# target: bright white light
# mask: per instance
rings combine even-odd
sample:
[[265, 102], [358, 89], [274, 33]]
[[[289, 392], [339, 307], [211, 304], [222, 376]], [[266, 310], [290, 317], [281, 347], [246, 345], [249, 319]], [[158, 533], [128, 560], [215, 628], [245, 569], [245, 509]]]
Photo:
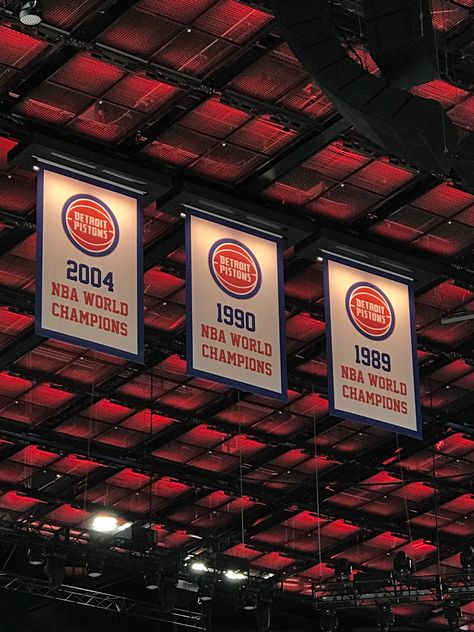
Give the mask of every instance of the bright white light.
[[208, 570], [207, 566], [202, 562], [200, 562], [196, 561], [191, 564], [191, 570], [195, 571], [196, 572], [207, 572]]
[[117, 517], [110, 514], [100, 514], [95, 516], [91, 524], [91, 528], [96, 531], [104, 533], [110, 533], [116, 531], [118, 527], [118, 521]]
[[236, 571], [232, 570], [228, 570], [223, 574], [229, 579], [234, 581], [238, 581], [245, 580], [247, 576], [243, 573]]

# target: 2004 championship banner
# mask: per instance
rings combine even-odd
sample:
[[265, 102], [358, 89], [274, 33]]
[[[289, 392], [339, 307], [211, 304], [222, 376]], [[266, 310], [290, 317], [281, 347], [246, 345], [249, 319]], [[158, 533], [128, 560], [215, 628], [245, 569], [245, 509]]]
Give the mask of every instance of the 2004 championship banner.
[[187, 262], [187, 321], [188, 373], [285, 401], [287, 396], [282, 257], [279, 238], [187, 207], [186, 234]]
[[324, 276], [326, 312], [328, 371], [330, 410], [332, 414], [368, 424], [376, 425], [413, 437], [421, 437], [421, 420], [415, 325], [413, 288], [411, 280], [329, 254], [325, 260]]
[[38, 227], [36, 333], [117, 355], [129, 360], [143, 362], [143, 281], [141, 212], [138, 199], [128, 191], [49, 166], [38, 173]]

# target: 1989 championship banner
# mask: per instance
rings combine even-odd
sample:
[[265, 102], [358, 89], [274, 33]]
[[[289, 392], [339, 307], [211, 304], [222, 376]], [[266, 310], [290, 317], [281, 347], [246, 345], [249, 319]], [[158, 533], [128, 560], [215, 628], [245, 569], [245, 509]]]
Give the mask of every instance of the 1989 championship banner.
[[370, 424], [378, 425], [409, 436], [421, 437], [421, 424], [413, 291], [412, 284], [408, 279], [345, 259], [330, 255], [325, 260], [324, 276], [326, 311], [329, 396], [331, 414]]
[[187, 315], [188, 373], [286, 401], [287, 397], [282, 260], [279, 238], [187, 208], [186, 233], [187, 261]]
[[127, 191], [58, 169], [48, 167], [38, 172], [38, 235], [36, 311], [36, 330], [39, 334], [60, 339], [136, 361], [143, 361], [143, 285], [141, 213], [137, 197]]

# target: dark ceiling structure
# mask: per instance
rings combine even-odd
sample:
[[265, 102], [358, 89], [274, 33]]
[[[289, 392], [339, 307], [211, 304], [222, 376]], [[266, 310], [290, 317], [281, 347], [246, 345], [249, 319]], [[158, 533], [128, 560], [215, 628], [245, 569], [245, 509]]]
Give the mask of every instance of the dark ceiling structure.
[[[302, 629], [326, 607], [340, 609], [345, 626], [375, 628], [379, 604], [390, 603], [400, 629], [447, 629], [446, 599], [461, 605], [463, 630], [474, 630], [474, 589], [459, 555], [474, 536], [474, 319], [442, 324], [441, 319], [461, 311], [474, 312], [474, 172], [459, 154], [447, 169], [419, 163], [414, 152], [380, 143], [321, 91], [283, 38], [269, 2], [217, 0], [42, 0], [43, 22], [35, 28], [21, 25], [15, 0], [0, 0], [0, 587], [5, 604], [18, 609], [23, 598], [33, 619], [49, 609], [49, 619], [25, 622], [25, 629], [51, 629], [64, 603], [88, 605], [102, 611], [103, 629], [121, 629], [111, 612], [138, 617], [168, 625], [204, 629], [209, 612], [195, 602], [203, 580], [192, 575], [192, 561], [205, 560], [226, 604], [235, 601], [232, 589], [219, 574], [230, 563], [247, 574], [261, 601], [274, 604], [274, 629]], [[136, 174], [151, 184], [153, 192], [144, 212], [146, 364], [139, 365], [34, 334], [36, 182], [30, 156], [53, 151]], [[285, 279], [289, 401], [286, 405], [185, 374], [185, 269], [183, 204], [202, 202], [278, 225], [285, 234]], [[410, 271], [416, 279], [416, 312], [424, 439], [418, 441], [328, 415], [321, 249], [325, 248]], [[435, 47], [435, 79], [396, 90], [424, 102], [448, 125], [461, 145], [474, 129], [474, 0], [432, 0], [427, 3]], [[362, 0], [333, 0], [326, 5], [340, 48], [364, 74], [382, 82], [382, 73], [369, 49], [370, 33]], [[118, 538], [98, 538], [89, 528], [91, 516], [104, 506], [134, 525]], [[27, 559], [33, 548], [64, 566], [63, 588]], [[404, 553], [414, 562], [409, 579], [392, 577], [393, 563]], [[144, 589], [143, 575], [160, 573], [160, 600]], [[221, 614], [220, 626], [228, 631], [249, 625], [237, 617], [231, 621]], [[90, 629], [95, 618], [73, 625], [67, 616], [60, 630]], [[179, 592], [179, 602], [167, 603], [166, 582]], [[86, 572], [99, 563], [103, 576], [92, 580]], [[345, 561], [351, 566], [350, 581], [340, 580]]]

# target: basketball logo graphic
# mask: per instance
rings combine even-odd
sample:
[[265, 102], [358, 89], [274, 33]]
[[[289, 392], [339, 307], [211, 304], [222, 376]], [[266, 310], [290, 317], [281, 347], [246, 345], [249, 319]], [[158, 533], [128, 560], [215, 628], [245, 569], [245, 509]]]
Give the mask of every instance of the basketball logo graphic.
[[117, 245], [119, 237], [119, 230], [117, 220], [108, 206], [97, 198], [87, 195], [77, 195], [68, 199], [63, 207], [62, 216], [63, 227], [68, 238], [81, 252], [93, 256], [103, 256], [111, 253]]
[[368, 283], [361, 282], [353, 285], [349, 288], [346, 297], [346, 307], [347, 313], [353, 325], [361, 334], [370, 339], [375, 340], [383, 340], [387, 338], [392, 334], [395, 324], [395, 315], [393, 307], [387, 296], [375, 285]]
[[250, 249], [240, 242], [232, 239], [222, 239], [213, 244], [210, 250], [208, 259], [210, 272], [217, 285], [226, 293], [234, 298], [245, 299], [251, 298], [259, 291], [261, 284], [261, 270], [258, 261]]

